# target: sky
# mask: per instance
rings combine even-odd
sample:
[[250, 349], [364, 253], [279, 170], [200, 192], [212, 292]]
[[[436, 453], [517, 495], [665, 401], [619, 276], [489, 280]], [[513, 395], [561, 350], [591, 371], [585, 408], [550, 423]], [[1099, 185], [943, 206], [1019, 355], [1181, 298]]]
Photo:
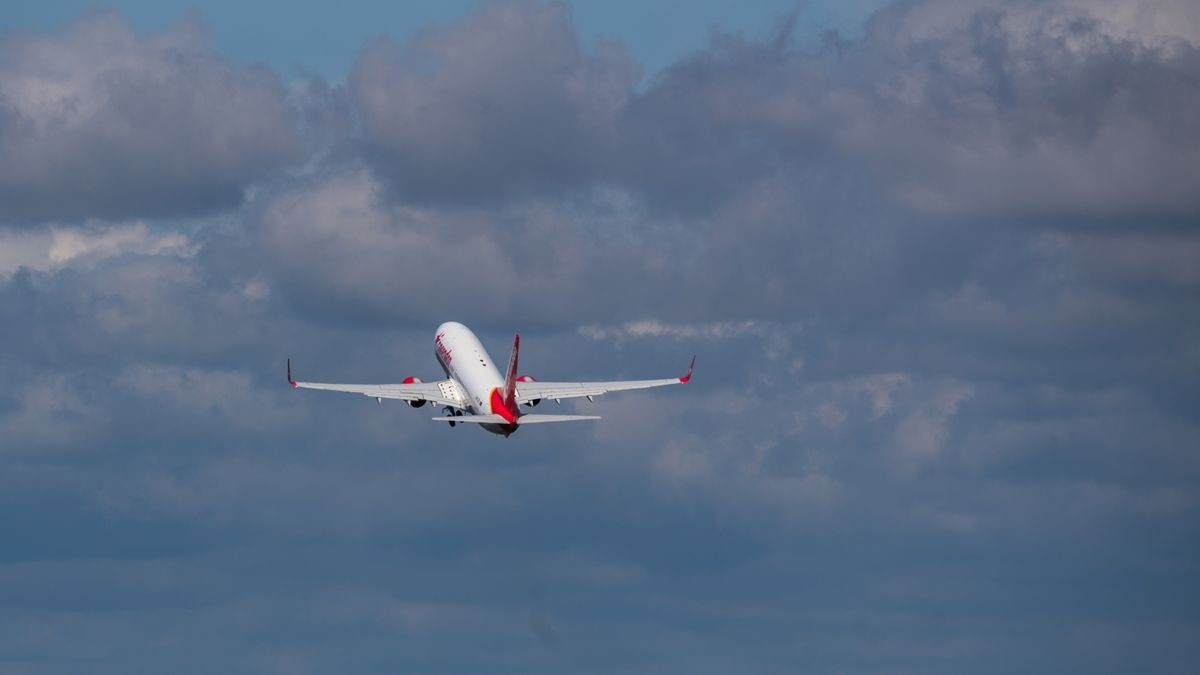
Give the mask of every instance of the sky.
[[[118, 10], [132, 29], [142, 32], [164, 30], [183, 19], [198, 15], [210, 30], [212, 46], [225, 57], [239, 63], [267, 63], [284, 79], [315, 75], [330, 80], [342, 81], [367, 41], [383, 35], [405, 42], [427, 25], [453, 23], [478, 5], [470, 0], [350, 0], [323, 6], [275, 0], [247, 3], [234, 0], [209, 0], [200, 4], [189, 0], [119, 0], [101, 5], [87, 0], [60, 0], [50, 3], [20, 3], [0, 13], [0, 27], [21, 30], [57, 30], [84, 14], [102, 7]], [[574, 31], [588, 50], [599, 40], [619, 40], [648, 73], [660, 70], [686, 54], [704, 47], [711, 29], [755, 35], [770, 29], [772, 23], [795, 12], [802, 27], [795, 37], [813, 44], [829, 29], [855, 35], [871, 11], [887, 4], [887, 0], [851, 0], [798, 3], [791, 0], [760, 0], [750, 5], [732, 0], [659, 0], [650, 3], [633, 0], [586, 1], [570, 3]]]
[[[27, 673], [562, 673], [1191, 673], [1200, 657], [1200, 62], [1200, 7], [1185, 0], [903, 0], [891, 3], [555, 3], [498, 0], [475, 3], [359, 3], [337, 11], [288, 3], [119, 3], [100, 8], [73, 2], [0, 8], [0, 606], [0, 672]], [[446, 319], [471, 325], [499, 361], [520, 330], [523, 372], [544, 380], [672, 377], [698, 357], [690, 384], [550, 407], [604, 420], [526, 428], [508, 439], [427, 420], [439, 411], [286, 386], [285, 358], [301, 379], [346, 383], [438, 378], [432, 331]]]

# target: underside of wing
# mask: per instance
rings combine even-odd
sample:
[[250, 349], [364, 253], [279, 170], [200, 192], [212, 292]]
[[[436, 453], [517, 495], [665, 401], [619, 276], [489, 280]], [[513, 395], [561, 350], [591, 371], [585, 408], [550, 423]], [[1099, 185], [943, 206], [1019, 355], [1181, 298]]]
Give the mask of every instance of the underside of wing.
[[522, 404], [541, 399], [559, 399], [596, 396], [611, 392], [650, 388], [690, 382], [695, 360], [694, 356], [686, 376], [680, 377], [644, 380], [622, 381], [568, 382], [548, 382], [531, 380], [518, 382], [516, 398], [517, 402]]
[[434, 404], [458, 408], [463, 408], [465, 398], [456, 382], [448, 379], [425, 383], [413, 378], [398, 384], [349, 384], [306, 382], [292, 379], [289, 359], [288, 368], [288, 380], [292, 387], [296, 388], [355, 393], [379, 399], [403, 400], [410, 402], [426, 401]]

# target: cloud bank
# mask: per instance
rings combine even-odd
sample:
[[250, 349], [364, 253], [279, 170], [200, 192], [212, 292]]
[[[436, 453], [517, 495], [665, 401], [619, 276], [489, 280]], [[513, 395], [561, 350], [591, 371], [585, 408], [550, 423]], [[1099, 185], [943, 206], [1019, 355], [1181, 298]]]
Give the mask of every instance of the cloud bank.
[[0, 219], [11, 222], [188, 215], [236, 206], [244, 189], [253, 181], [297, 158], [298, 147], [280, 78], [264, 68], [234, 65], [213, 51], [202, 26], [189, 22], [154, 36], [138, 36], [113, 12], [92, 12], [56, 34], [8, 34], [0, 39]]
[[[114, 12], [88, 14], [60, 31], [0, 35], [0, 495], [0, 655], [5, 668], [31, 672], [169, 670], [173, 672], [488, 671], [794, 672], [797, 663], [818, 672], [1189, 672], [1200, 655], [1195, 574], [1200, 473], [1198, 264], [1200, 39], [1192, 3], [906, 1], [880, 9], [856, 38], [827, 33], [820, 49], [800, 49], [805, 12], [751, 36], [714, 31], [708, 45], [658, 73], [643, 73], [619, 43], [583, 44], [567, 5], [494, 1], [401, 43], [385, 37], [366, 44], [344, 82], [285, 82], [265, 68], [234, 63], [215, 51], [199, 20], [140, 35]], [[423, 410], [292, 391], [282, 382], [285, 357], [313, 381], [377, 381], [436, 377], [429, 332], [446, 318], [470, 323], [495, 350], [521, 329], [524, 369], [542, 379], [671, 376], [699, 353], [691, 386], [597, 400], [598, 426], [528, 430], [506, 441], [429, 424]]]

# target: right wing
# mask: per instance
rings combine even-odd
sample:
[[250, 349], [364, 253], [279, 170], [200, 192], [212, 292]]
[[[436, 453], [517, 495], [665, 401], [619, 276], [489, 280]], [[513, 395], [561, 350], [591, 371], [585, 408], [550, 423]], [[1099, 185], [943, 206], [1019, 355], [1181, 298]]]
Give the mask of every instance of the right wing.
[[292, 377], [289, 358], [288, 363], [288, 381], [293, 388], [300, 388], [355, 393], [379, 399], [394, 399], [408, 401], [426, 401], [436, 404], [460, 409], [465, 407], [465, 398], [454, 380], [448, 379], [428, 383], [418, 382], [408, 382], [397, 384], [334, 384], [296, 381]]
[[559, 399], [579, 397], [591, 397], [611, 392], [647, 388], [686, 383], [690, 381], [695, 361], [694, 356], [687, 373], [684, 377], [644, 380], [622, 381], [574, 382], [546, 382], [533, 380], [517, 382], [516, 401], [522, 404], [535, 400], [546, 399]]

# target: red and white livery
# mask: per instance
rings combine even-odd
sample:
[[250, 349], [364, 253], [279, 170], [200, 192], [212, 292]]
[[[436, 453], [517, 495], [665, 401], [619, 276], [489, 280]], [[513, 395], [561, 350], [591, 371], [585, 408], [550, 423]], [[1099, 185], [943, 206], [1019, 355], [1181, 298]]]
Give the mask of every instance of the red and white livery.
[[595, 396], [611, 392], [686, 383], [690, 380], [695, 361], [694, 356], [686, 376], [651, 380], [589, 382], [543, 382], [528, 376], [517, 376], [520, 335], [515, 335], [510, 359], [504, 372], [499, 371], [474, 333], [460, 322], [445, 322], [438, 327], [434, 341], [435, 354], [447, 378], [427, 383], [410, 376], [399, 384], [333, 384], [295, 381], [292, 376], [290, 358], [288, 362], [288, 380], [292, 387], [356, 393], [376, 398], [380, 403], [384, 399], [406, 400], [412, 407], [421, 407], [427, 402], [443, 407], [443, 416], [431, 418], [454, 426], [458, 423], [476, 423], [489, 432], [508, 436], [525, 424], [601, 419], [597, 416], [538, 414], [523, 412], [521, 406], [531, 407], [546, 399], [586, 397], [590, 400]]

